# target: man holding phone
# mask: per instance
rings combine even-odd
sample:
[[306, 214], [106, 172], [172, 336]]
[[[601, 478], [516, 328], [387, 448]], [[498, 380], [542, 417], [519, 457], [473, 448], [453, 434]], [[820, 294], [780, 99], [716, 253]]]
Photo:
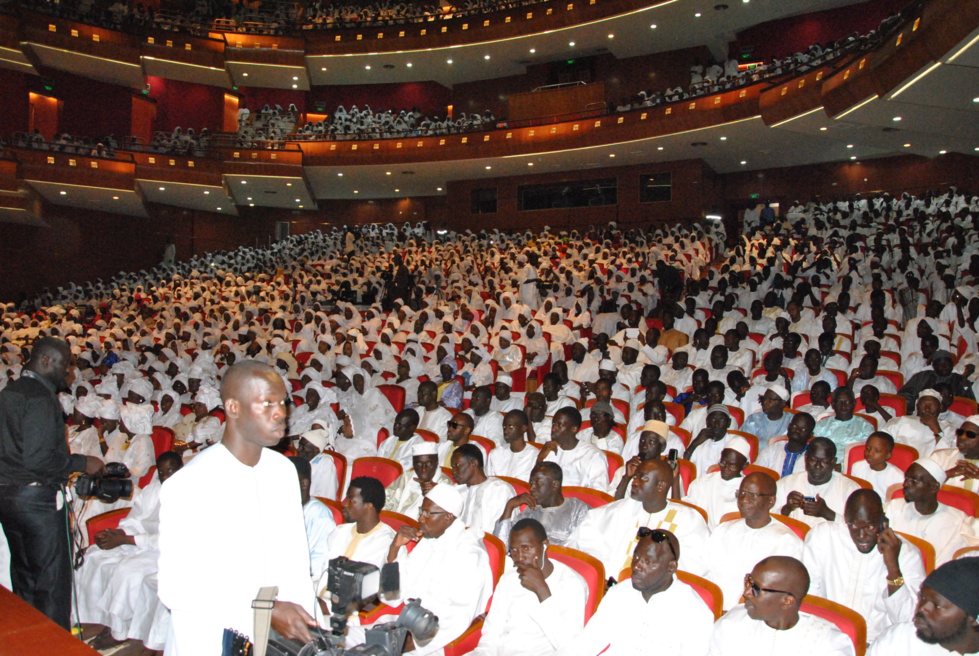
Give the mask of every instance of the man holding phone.
[[841, 511], [848, 497], [860, 487], [857, 483], [841, 474], [835, 472], [837, 450], [834, 442], [824, 436], [811, 439], [805, 454], [806, 471], [793, 474], [780, 479], [777, 483], [777, 494], [775, 508], [779, 508], [779, 513], [799, 520], [812, 527], [824, 522], [842, 522]]
[[803, 560], [812, 577], [811, 593], [844, 605], [858, 612], [867, 620], [867, 641], [872, 641], [890, 625], [912, 620], [917, 602], [917, 592], [925, 576], [920, 550], [889, 528], [879, 495], [874, 490], [858, 489], [846, 500], [843, 522], [824, 522], [811, 529], [805, 538]]

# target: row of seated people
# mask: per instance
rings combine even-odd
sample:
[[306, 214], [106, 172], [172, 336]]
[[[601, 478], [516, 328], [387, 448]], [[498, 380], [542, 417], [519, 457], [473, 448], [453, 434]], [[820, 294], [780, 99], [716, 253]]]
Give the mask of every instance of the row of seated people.
[[134, 137], [124, 137], [120, 142], [112, 134], [97, 138], [70, 135], [66, 133], [58, 133], [53, 140], [47, 141], [37, 128], [29, 134], [23, 131], [12, 134], [11, 145], [15, 147], [95, 157], [115, 158], [119, 151], [136, 151], [199, 157], [204, 156], [210, 144], [211, 134], [209, 128], [203, 128], [198, 135], [193, 128], [188, 128], [185, 133], [179, 125], [171, 131], [156, 131], [149, 145]]

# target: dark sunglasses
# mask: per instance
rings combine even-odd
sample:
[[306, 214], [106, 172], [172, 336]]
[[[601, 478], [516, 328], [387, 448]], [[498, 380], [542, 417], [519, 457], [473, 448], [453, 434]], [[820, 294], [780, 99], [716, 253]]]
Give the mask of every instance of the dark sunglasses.
[[457, 422], [451, 420], [447, 422], [447, 426], [454, 429], [464, 425], [459, 422]]
[[768, 588], [761, 588], [749, 573], [745, 575], [744, 584], [746, 590], [750, 590], [753, 597], [758, 597], [763, 592], [770, 593], [783, 594], [795, 597], [793, 593], [786, 591]]
[[648, 527], [642, 527], [638, 529], [637, 535], [637, 539], [642, 539], [648, 537], [656, 544], [666, 542], [675, 560], [679, 558], [666, 531], [659, 529], [652, 529]]
[[975, 439], [979, 436], [979, 433], [974, 431], [970, 431], [960, 428], [956, 429], [955, 433], [958, 437], [967, 436], [970, 440]]

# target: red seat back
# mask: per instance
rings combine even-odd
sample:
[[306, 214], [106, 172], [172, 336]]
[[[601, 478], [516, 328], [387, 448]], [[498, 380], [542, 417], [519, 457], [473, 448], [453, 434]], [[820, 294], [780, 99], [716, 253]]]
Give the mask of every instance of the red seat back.
[[363, 457], [356, 460], [352, 466], [351, 479], [363, 476], [367, 476], [372, 477], [380, 481], [385, 488], [389, 486], [403, 473], [403, 469], [400, 463], [386, 458], [374, 457]]

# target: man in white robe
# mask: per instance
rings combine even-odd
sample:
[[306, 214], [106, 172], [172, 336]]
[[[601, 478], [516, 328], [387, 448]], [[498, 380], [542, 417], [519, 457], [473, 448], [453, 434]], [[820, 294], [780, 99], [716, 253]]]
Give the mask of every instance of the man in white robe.
[[451, 458], [452, 476], [457, 485], [457, 489], [464, 500], [464, 507], [459, 519], [471, 530], [481, 533], [492, 533], [507, 502], [515, 493], [511, 485], [497, 478], [485, 476], [482, 451], [472, 444], [467, 444], [457, 448]]
[[491, 450], [488, 457], [486, 472], [487, 476], [504, 476], [528, 482], [532, 470], [537, 463], [538, 449], [530, 446], [526, 440], [529, 422], [527, 414], [522, 410], [512, 410], [505, 415], [503, 422], [503, 433], [505, 445]]
[[329, 433], [323, 429], [315, 429], [303, 433], [296, 444], [297, 455], [307, 460], [311, 468], [311, 484], [310, 495], [314, 497], [320, 497], [337, 500], [343, 481], [339, 481], [335, 461], [331, 455], [323, 452], [329, 447]]
[[906, 470], [903, 485], [904, 498], [893, 498], [885, 504], [885, 514], [888, 518], [892, 529], [926, 540], [934, 546], [936, 554], [936, 566], [951, 560], [958, 549], [968, 546], [967, 537], [974, 537], [972, 519], [960, 510], [939, 502], [936, 495], [947, 477], [940, 464], [929, 458], [920, 458]]
[[559, 656], [596, 656], [603, 652], [611, 656], [624, 656], [645, 653], [654, 645], [658, 653], [680, 656], [700, 656], [706, 653], [714, 616], [695, 590], [676, 578], [675, 573], [686, 549], [674, 534], [667, 530], [644, 528], [633, 534], [635, 547], [630, 551], [631, 577], [612, 587], [605, 595], [598, 610], [584, 630], [566, 646], [557, 652]]
[[431, 442], [422, 442], [412, 446], [412, 468], [407, 470], [386, 488], [385, 495], [385, 509], [404, 515], [413, 519], [416, 518], [425, 494], [437, 484], [444, 483], [451, 484], [451, 480], [441, 471], [437, 454], [439, 445]]
[[942, 411], [941, 393], [930, 389], [920, 392], [916, 404], [916, 414], [896, 417], [887, 422], [882, 429], [892, 435], [895, 442], [914, 447], [918, 452], [919, 456], [928, 457], [937, 449], [952, 448], [955, 443], [955, 431], [951, 424], [938, 418]]
[[594, 556], [602, 562], [609, 577], [616, 578], [620, 571], [630, 566], [633, 549], [636, 543], [636, 530], [643, 527], [664, 529], [673, 532], [685, 545], [679, 568], [701, 576], [708, 570], [706, 558], [708, 531], [707, 525], [701, 514], [688, 506], [668, 501], [667, 496], [673, 482], [673, 471], [666, 461], [656, 459], [641, 462], [630, 488], [630, 497], [590, 510], [571, 538], [570, 545]]
[[824, 522], [812, 528], [805, 539], [803, 560], [812, 578], [811, 593], [839, 603], [860, 613], [867, 621], [867, 639], [872, 642], [891, 624], [908, 621], [912, 618], [917, 600], [917, 592], [925, 575], [921, 554], [915, 546], [898, 536], [886, 525], [882, 504], [878, 495], [872, 490], [859, 489], [846, 502], [843, 522]]
[[728, 432], [732, 419], [730, 412], [726, 406], [718, 404], [710, 406], [707, 416], [707, 425], [692, 439], [683, 456], [687, 460], [691, 461], [696, 467], [698, 474], [705, 474], [710, 466], [717, 463], [722, 452], [730, 441], [737, 436]]
[[438, 437], [440, 442], [444, 442], [447, 438], [448, 427], [447, 422], [453, 417], [453, 412], [439, 405], [437, 398], [438, 394], [438, 386], [433, 381], [425, 381], [418, 385], [418, 407], [415, 408], [420, 418], [417, 429], [434, 432]]
[[770, 512], [775, 503], [776, 483], [769, 475], [762, 472], [754, 472], [742, 478], [737, 497], [737, 506], [742, 518], [732, 521], [722, 522], [712, 532], [708, 541], [708, 579], [720, 586], [723, 596], [723, 609], [735, 607], [744, 589], [743, 574], [759, 561], [770, 556], [788, 556], [801, 559], [803, 552], [803, 540], [788, 527], [771, 517]]
[[475, 656], [534, 656], [549, 653], [566, 643], [583, 629], [588, 588], [583, 578], [567, 565], [547, 557], [549, 537], [540, 522], [531, 518], [524, 518], [515, 523], [507, 544], [513, 568], [504, 573], [494, 593], [493, 604], [486, 618], [478, 646], [471, 654]]
[[119, 524], [119, 528], [100, 531], [95, 537], [95, 543], [86, 550], [83, 563], [76, 574], [76, 601], [81, 622], [99, 624], [106, 627], [92, 642], [94, 649], [107, 649], [126, 639], [147, 640], [152, 618], [134, 617], [134, 598], [140, 594], [144, 578], [156, 573], [159, 556], [159, 501], [162, 484], [184, 465], [181, 459], [175, 452], [165, 452], [156, 461], [157, 475], [136, 497], [131, 511]]
[[474, 423], [472, 434], [488, 438], [499, 446], [503, 446], [502, 421], [502, 415], [498, 412], [491, 409], [493, 394], [491, 387], [487, 386], [480, 386], [475, 389], [472, 394], [470, 408], [464, 411], [473, 418]]
[[803, 563], [794, 557], [772, 556], [759, 561], [742, 580], [745, 604], [735, 606], [714, 624], [708, 652], [709, 656], [750, 656], [761, 653], [788, 654], [795, 656], [855, 656], [855, 647], [849, 637], [830, 621], [800, 611], [800, 606], [810, 587], [810, 577]]
[[329, 536], [336, 527], [336, 523], [332, 511], [320, 501], [310, 496], [311, 480], [311, 468], [309, 462], [299, 456], [293, 456], [289, 458], [295, 467], [298, 475], [305, 526], [310, 559], [310, 575], [314, 583], [319, 577], [320, 573], [326, 565], [327, 543]]
[[551, 441], [545, 444], [538, 455], [537, 462], [548, 461], [557, 463], [564, 473], [565, 485], [585, 487], [598, 490], [606, 490], [609, 481], [607, 460], [604, 454], [594, 446], [579, 440], [576, 436], [581, 425], [581, 415], [575, 408], [562, 408], [556, 413], [552, 425]]
[[851, 493], [860, 488], [857, 483], [834, 470], [837, 461], [835, 444], [827, 438], [817, 437], [810, 441], [805, 454], [806, 471], [778, 479], [777, 488], [776, 506], [782, 515], [790, 516], [812, 526], [825, 522], [843, 522], [842, 510]]
[[576, 497], [564, 497], [562, 490], [563, 474], [559, 466], [549, 461], [536, 464], [529, 478], [529, 492], [517, 495], [508, 500], [494, 530], [495, 535], [506, 543], [509, 539], [511, 528], [517, 521], [528, 518], [539, 521], [548, 533], [550, 543], [565, 546], [591, 507]]
[[913, 620], [890, 626], [870, 647], [869, 656], [944, 656], [979, 653], [979, 558], [967, 557], [947, 563], [935, 569], [922, 583], [917, 608]]
[[377, 456], [400, 462], [404, 471], [410, 469], [412, 462], [412, 446], [425, 441], [423, 437], [415, 432], [418, 425], [419, 414], [412, 408], [406, 408], [397, 414], [393, 426], [392, 435], [383, 441], [378, 447]]
[[[254, 619], [251, 604], [261, 587], [278, 586], [272, 625], [282, 636], [310, 641], [307, 625], [313, 621], [313, 589], [309, 575], [309, 553], [295, 469], [286, 458], [267, 448], [276, 445], [287, 433], [287, 394], [282, 380], [269, 366], [247, 360], [226, 370], [222, 384], [222, 396], [228, 424], [222, 443], [207, 449], [168, 481], [161, 494], [159, 588], [160, 599], [171, 609], [172, 617], [166, 652], [168, 656], [212, 656], [220, 651], [226, 627], [251, 635]], [[199, 553], [201, 544], [207, 544], [207, 554], [188, 559], [188, 554]], [[245, 539], [260, 533], [264, 539]]]
[[738, 508], [736, 497], [742, 478], [742, 472], [749, 462], [750, 448], [747, 441], [742, 436], [735, 436], [722, 451], [718, 462], [719, 470], [698, 475], [690, 484], [684, 500], [706, 510], [708, 517], [708, 528], [712, 531], [720, 522], [722, 516], [729, 512], [736, 512]]
[[[439, 627], [436, 635], [424, 644], [415, 643], [414, 655], [421, 656], [441, 653], [444, 646], [459, 636], [477, 615], [484, 613], [493, 591], [492, 575], [487, 554], [478, 534], [467, 530], [459, 518], [463, 509], [463, 499], [454, 486], [439, 484], [428, 493], [420, 511], [418, 528], [406, 526], [400, 528], [390, 546], [387, 561], [400, 564], [400, 598], [383, 600], [393, 605], [409, 598], [416, 598], [439, 618]], [[410, 553], [404, 548], [411, 541], [418, 543]]]

